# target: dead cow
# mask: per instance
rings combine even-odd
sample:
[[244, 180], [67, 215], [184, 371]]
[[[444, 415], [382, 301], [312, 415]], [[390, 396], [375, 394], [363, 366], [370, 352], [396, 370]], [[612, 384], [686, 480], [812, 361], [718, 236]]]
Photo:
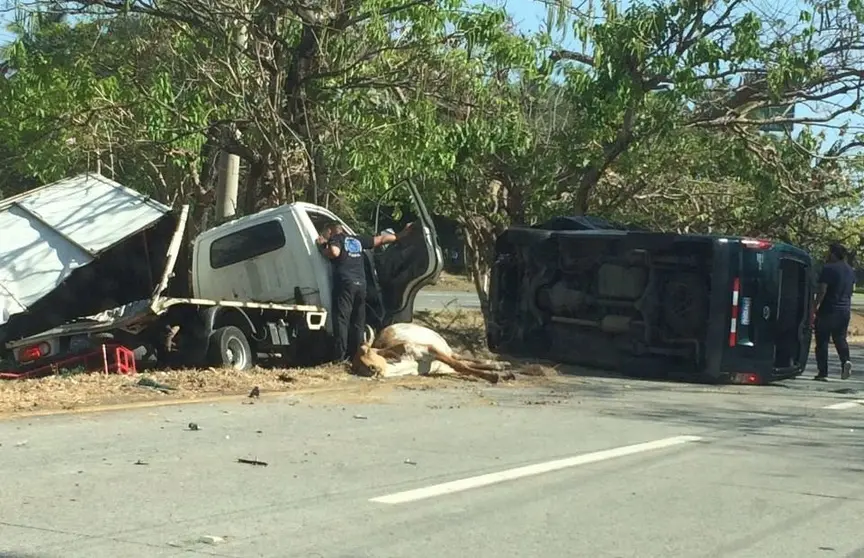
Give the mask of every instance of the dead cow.
[[[410, 375], [430, 375], [459, 374], [481, 378], [492, 383], [497, 383], [501, 377], [495, 372], [507, 369], [507, 364], [458, 357], [443, 337], [431, 329], [412, 323], [399, 323], [384, 328], [377, 337], [373, 334], [361, 345], [352, 362], [352, 371], [358, 375], [370, 377], [390, 377]], [[511, 379], [515, 376], [508, 372], [504, 379]]]

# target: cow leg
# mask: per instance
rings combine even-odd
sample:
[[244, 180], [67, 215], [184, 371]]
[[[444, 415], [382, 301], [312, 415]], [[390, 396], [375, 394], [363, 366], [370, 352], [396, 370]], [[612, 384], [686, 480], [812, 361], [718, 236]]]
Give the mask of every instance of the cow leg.
[[469, 366], [476, 369], [494, 371], [501, 371], [509, 369], [512, 365], [508, 362], [500, 362], [485, 360], [461, 358], [462, 361], [468, 363]]
[[434, 346], [429, 346], [428, 349], [430, 355], [462, 374], [478, 377], [494, 384], [499, 381], [499, 375], [472, 368], [459, 360], [438, 350]]

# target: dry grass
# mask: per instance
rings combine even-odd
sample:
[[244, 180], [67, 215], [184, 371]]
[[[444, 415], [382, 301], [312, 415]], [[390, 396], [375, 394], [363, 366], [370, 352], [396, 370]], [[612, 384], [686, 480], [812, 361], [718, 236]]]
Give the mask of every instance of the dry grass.
[[[134, 377], [97, 374], [59, 375], [36, 380], [0, 381], [0, 416], [32, 411], [44, 411], [163, 400], [192, 400], [221, 395], [246, 395], [256, 385], [265, 394], [307, 389], [344, 387], [351, 392], [337, 397], [370, 399], [370, 391], [418, 383], [431, 388], [443, 385], [459, 385], [458, 380], [419, 378], [390, 379], [383, 383], [352, 377], [344, 366], [328, 365], [313, 368], [293, 369], [270, 369], [256, 368], [246, 372], [212, 369], [145, 372]], [[484, 324], [480, 312], [467, 310], [444, 310], [436, 312], [418, 311], [415, 315], [416, 321], [441, 333], [456, 351], [479, 358], [492, 358], [485, 344]], [[546, 378], [558, 375], [554, 368], [525, 362], [516, 371], [523, 376]], [[850, 341], [864, 342], [864, 311], [854, 311], [849, 329]], [[137, 385], [143, 377], [174, 389], [163, 390]]]
[[859, 343], [864, 342], [864, 311], [857, 309], [853, 309], [850, 321], [848, 332], [850, 340]]
[[[58, 375], [35, 380], [0, 381], [0, 416], [25, 412], [58, 410], [162, 400], [191, 400], [223, 395], [246, 395], [256, 385], [262, 393], [287, 392], [303, 389], [344, 387], [364, 393], [369, 390], [370, 382], [350, 375], [346, 367], [339, 365], [328, 365], [313, 368], [283, 369], [256, 368], [247, 372], [213, 369], [158, 371], [147, 371], [133, 377], [95, 373], [85, 373]], [[417, 321], [440, 332], [456, 350], [472, 353], [479, 357], [486, 355], [482, 317], [479, 312], [463, 311], [417, 312]], [[162, 390], [137, 384], [143, 378], [171, 388]], [[421, 382], [431, 385], [453, 385], [453, 380], [435, 380], [423, 378]], [[413, 383], [419, 379], [388, 379], [387, 384], [400, 385]]]
[[486, 346], [484, 320], [480, 311], [459, 309], [455, 310], [446, 309], [438, 311], [415, 311], [414, 317], [416, 322], [436, 331], [446, 339], [453, 349], [460, 353], [469, 354], [479, 358], [489, 358], [490, 354]]
[[[256, 368], [246, 372], [215, 369], [164, 371], [147, 371], [136, 376], [108, 375], [98, 373], [54, 376], [38, 379], [0, 382], [0, 415], [25, 411], [64, 409], [168, 399], [192, 399], [224, 395], [247, 394], [257, 385], [262, 393], [287, 391], [308, 388], [335, 387], [354, 380], [343, 366], [331, 366], [303, 369], [270, 369]], [[169, 389], [160, 389], [137, 384], [142, 379], [151, 380]]]

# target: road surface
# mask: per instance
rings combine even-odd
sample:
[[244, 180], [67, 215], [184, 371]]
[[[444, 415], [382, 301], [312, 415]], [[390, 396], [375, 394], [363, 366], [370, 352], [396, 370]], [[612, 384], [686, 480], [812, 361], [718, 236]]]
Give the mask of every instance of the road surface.
[[445, 291], [439, 291], [426, 289], [419, 292], [415, 301], [415, 308], [419, 310], [435, 310], [448, 309], [452, 310], [463, 309], [480, 309], [479, 300], [475, 292]]
[[[82, 558], [206, 556], [235, 557], [411, 558], [528, 556], [609, 558], [616, 557], [815, 558], [864, 556], [864, 474], [864, 412], [862, 379], [823, 384], [802, 379], [768, 387], [711, 387], [574, 375], [540, 387], [490, 387], [459, 384], [442, 391], [379, 388], [369, 396], [331, 394], [264, 398], [253, 405], [228, 402], [0, 421], [0, 556]], [[238, 458], [268, 462], [267, 467], [238, 463]]]

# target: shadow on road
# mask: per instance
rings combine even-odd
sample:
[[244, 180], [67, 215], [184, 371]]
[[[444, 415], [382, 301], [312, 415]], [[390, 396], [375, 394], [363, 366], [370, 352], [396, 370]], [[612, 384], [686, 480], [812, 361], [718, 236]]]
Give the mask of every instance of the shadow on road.
[[674, 386], [679, 389], [690, 388], [694, 389], [735, 390], [772, 390], [776, 389], [806, 391], [817, 393], [828, 393], [840, 395], [856, 395], [864, 392], [864, 384], [860, 383], [864, 376], [864, 345], [850, 346], [853, 365], [857, 372], [849, 382], [839, 380], [840, 363], [833, 353], [829, 358], [829, 381], [825, 383], [811, 381], [816, 374], [815, 360], [811, 356], [803, 374], [796, 378], [757, 386], [744, 386], [725, 383], [715, 383], [697, 380], [683, 373], [658, 369], [631, 370], [629, 374], [609, 368], [564, 364], [542, 359], [504, 355], [496, 355], [498, 359], [509, 362], [514, 370], [535, 366], [553, 369], [560, 375], [567, 377], [590, 379], [614, 379], [628, 382], [633, 386], [648, 387], [653, 390], [664, 389]]

